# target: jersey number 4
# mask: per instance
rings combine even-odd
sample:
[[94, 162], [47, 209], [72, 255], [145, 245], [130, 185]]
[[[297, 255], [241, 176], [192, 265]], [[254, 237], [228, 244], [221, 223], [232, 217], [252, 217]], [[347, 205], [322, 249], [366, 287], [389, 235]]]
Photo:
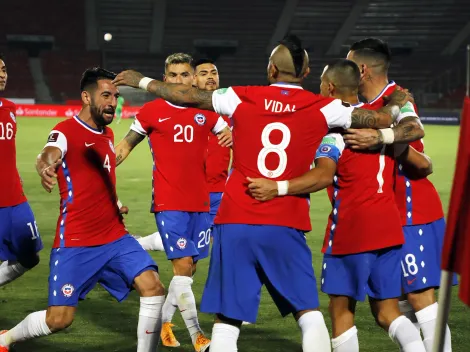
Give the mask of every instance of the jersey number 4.
[[13, 124], [9, 122], [5, 124], [2, 122], [0, 122], [0, 140], [6, 140], [4, 139], [11, 140], [13, 137], [14, 133]]
[[[286, 169], [288, 157], [285, 150], [289, 145], [291, 138], [291, 132], [285, 124], [278, 122], [267, 124], [262, 132], [261, 139], [263, 147], [258, 155], [258, 163], [257, 163], [259, 172], [264, 176], [270, 178], [276, 178], [282, 175]], [[268, 169], [266, 165], [266, 159], [269, 153], [274, 153], [278, 155], [279, 159], [279, 164], [277, 168], [273, 170]], [[270, 140], [270, 134], [278, 129], [282, 134], [282, 141], [278, 144], [272, 144]]]
[[103, 164], [103, 168], [107, 169], [110, 174], [111, 168], [110, 159], [108, 154], [106, 154], [105, 160]]

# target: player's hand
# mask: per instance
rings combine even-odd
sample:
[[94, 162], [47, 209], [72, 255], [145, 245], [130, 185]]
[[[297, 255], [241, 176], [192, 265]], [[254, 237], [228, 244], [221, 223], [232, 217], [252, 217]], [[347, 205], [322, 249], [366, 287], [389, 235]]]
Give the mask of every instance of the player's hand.
[[272, 180], [261, 178], [253, 178], [247, 177], [247, 179], [250, 183], [248, 184], [248, 188], [250, 195], [254, 198], [259, 201], [267, 201], [272, 199], [278, 196], [278, 187], [277, 182]]
[[382, 144], [382, 137], [381, 133], [377, 130], [373, 129], [347, 129], [345, 134], [343, 136], [345, 143], [352, 149], [360, 150], [371, 149], [377, 149], [373, 147], [375, 147]]
[[226, 127], [224, 130], [217, 134], [217, 136], [219, 140], [218, 144], [224, 147], [231, 147], [233, 143], [232, 137], [232, 133], [229, 127]]
[[141, 73], [133, 70], [125, 70], [127, 71], [123, 71], [116, 76], [112, 83], [117, 86], [127, 86], [135, 88], [139, 88], [139, 84], [140, 80], [145, 77]]
[[127, 206], [122, 206], [119, 210], [121, 215], [122, 214], [126, 214], [126, 216], [129, 212], [129, 208]]
[[62, 163], [62, 159], [58, 159], [55, 163], [43, 169], [40, 174], [41, 178], [41, 183], [44, 189], [50, 194], [52, 190], [58, 181], [56, 181], [57, 175], [56, 171], [58, 168]]
[[405, 90], [398, 86], [393, 92], [390, 96], [385, 96], [384, 99], [390, 103], [397, 105], [401, 108], [402, 107], [409, 101], [414, 102], [413, 98], [411, 94], [408, 90], [405, 89]]

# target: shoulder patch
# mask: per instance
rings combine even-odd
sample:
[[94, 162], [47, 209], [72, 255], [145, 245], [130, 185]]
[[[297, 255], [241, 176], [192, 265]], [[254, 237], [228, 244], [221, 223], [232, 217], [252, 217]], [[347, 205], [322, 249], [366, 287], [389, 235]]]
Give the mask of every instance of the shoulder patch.
[[47, 143], [53, 143], [57, 142], [59, 135], [59, 133], [55, 132], [54, 132], [50, 134], [48, 138]]
[[327, 136], [323, 138], [321, 144], [327, 144], [336, 145], [337, 141], [335, 137], [329, 136]]
[[221, 94], [221, 95], [226, 93], [228, 90], [228, 88], [219, 88], [221, 89], [217, 89], [216, 92], [217, 94]]

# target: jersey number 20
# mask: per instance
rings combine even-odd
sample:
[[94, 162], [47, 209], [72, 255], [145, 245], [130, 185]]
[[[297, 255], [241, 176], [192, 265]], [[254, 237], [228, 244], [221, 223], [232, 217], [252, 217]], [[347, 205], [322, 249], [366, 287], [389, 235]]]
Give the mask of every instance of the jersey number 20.
[[[258, 156], [258, 169], [263, 176], [270, 178], [277, 178], [283, 174], [287, 166], [287, 154], [285, 150], [289, 145], [291, 138], [291, 133], [289, 129], [285, 124], [278, 122], [267, 124], [262, 132], [261, 139], [263, 146]], [[266, 159], [269, 153], [274, 153], [278, 155], [279, 159], [279, 164], [277, 168], [273, 170], [268, 169], [266, 165]], [[282, 132], [282, 141], [278, 144], [272, 144], [270, 140], [270, 134], [276, 130]]]

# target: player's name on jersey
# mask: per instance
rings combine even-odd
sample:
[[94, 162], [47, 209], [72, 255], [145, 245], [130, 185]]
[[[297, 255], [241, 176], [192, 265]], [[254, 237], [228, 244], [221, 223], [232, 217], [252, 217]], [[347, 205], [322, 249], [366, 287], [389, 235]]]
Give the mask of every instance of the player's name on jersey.
[[278, 101], [265, 99], [265, 109], [266, 111], [270, 111], [276, 113], [291, 112], [295, 112], [296, 110], [296, 106], [294, 105], [286, 104], [283, 103]]

